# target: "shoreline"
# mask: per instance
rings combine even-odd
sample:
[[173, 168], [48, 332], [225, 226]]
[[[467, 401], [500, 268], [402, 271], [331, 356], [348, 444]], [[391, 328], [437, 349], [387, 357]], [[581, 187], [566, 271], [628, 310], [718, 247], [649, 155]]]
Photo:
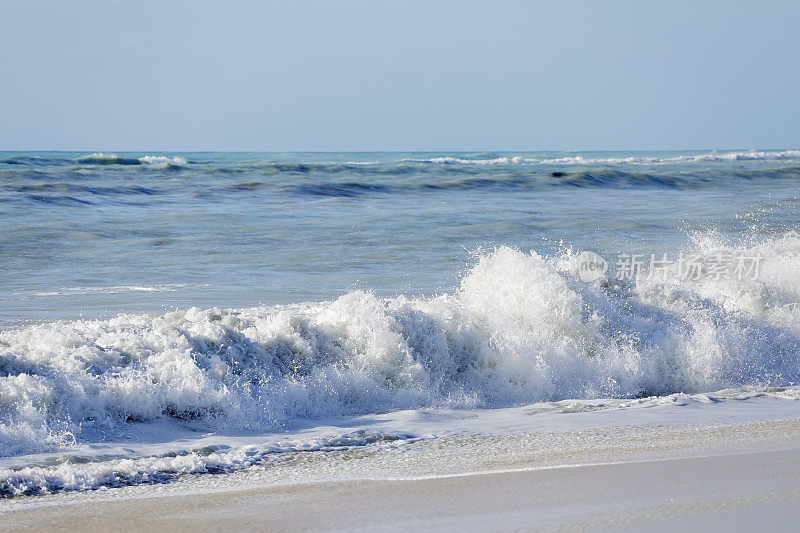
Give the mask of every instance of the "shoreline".
[[722, 524], [736, 526], [749, 520], [772, 520], [768, 526], [778, 530], [800, 514], [800, 417], [782, 420], [680, 427], [652, 425], [559, 432], [544, 435], [460, 436], [418, 442], [396, 450], [369, 452], [345, 451], [299, 457], [294, 463], [222, 475], [192, 476], [174, 483], [15, 499], [0, 503], [0, 525], [7, 531], [107, 530], [109, 526], [141, 531], [242, 529], [327, 530], [376, 528], [396, 530], [422, 526], [439, 530], [509, 530], [528, 528], [559, 530], [587, 530], [634, 527], [650, 524], [666, 526], [677, 520], [686, 528]]
[[[587, 530], [634, 527], [654, 523], [666, 526], [673, 519], [690, 526], [716, 520], [720, 523], [753, 515], [762, 516], [764, 507], [785, 513], [776, 523], [761, 525], [775, 529], [790, 517], [800, 517], [800, 449], [636, 462], [554, 467], [535, 470], [469, 474], [414, 480], [371, 480], [312, 483], [227, 491], [222, 493], [177, 495], [117, 501], [87, 502], [80, 506], [54, 507], [8, 513], [3, 520], [6, 530], [60, 530], [68, 527], [88, 531], [107, 530], [111, 519], [115, 528], [156, 531], [221, 530], [329, 530], [378, 528], [396, 530], [422, 526], [439, 530], [512, 530], [531, 527], [548, 530]], [[740, 486], [743, 477], [758, 478], [757, 484]]]

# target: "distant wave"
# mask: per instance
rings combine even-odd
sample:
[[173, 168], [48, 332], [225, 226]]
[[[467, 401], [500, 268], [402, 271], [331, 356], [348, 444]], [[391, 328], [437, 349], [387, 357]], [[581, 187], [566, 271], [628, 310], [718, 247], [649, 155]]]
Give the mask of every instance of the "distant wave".
[[73, 162], [65, 159], [50, 157], [46, 157], [23, 155], [16, 156], [0, 159], [0, 164], [10, 165], [31, 166], [69, 165]]
[[421, 170], [419, 165], [407, 162], [357, 162], [353, 161], [343, 162], [297, 162], [275, 161], [258, 161], [256, 162], [238, 163], [234, 165], [222, 167], [216, 167], [212, 170], [222, 173], [250, 173], [254, 172], [270, 174], [281, 174], [348, 173], [369, 175], [373, 174], [384, 175], [400, 175], [417, 173]]
[[181, 194], [212, 201], [230, 195], [286, 194], [301, 197], [333, 197], [354, 198], [398, 194], [421, 194], [471, 190], [504, 191], [562, 188], [655, 189], [692, 189], [729, 186], [737, 182], [783, 180], [800, 181], [800, 164], [790, 166], [750, 169], [711, 169], [670, 171], [654, 169], [589, 168], [558, 171], [497, 171], [457, 172], [459, 167], [449, 167], [452, 171], [441, 173], [429, 173], [393, 179], [386, 168], [379, 172], [344, 173], [347, 179], [336, 180], [339, 170], [326, 174], [317, 170], [313, 175], [280, 179], [251, 172], [246, 181], [232, 181], [203, 186], [200, 179], [166, 183], [159, 181], [143, 186], [126, 181], [115, 183], [109, 180], [90, 182], [79, 174], [43, 174], [40, 170], [0, 171], [0, 202], [20, 202], [27, 205], [70, 206], [105, 204], [117, 205], [168, 202]]
[[[690, 189], [730, 184], [734, 180], [783, 179], [800, 179], [800, 165], [787, 167], [752, 170], [713, 170], [698, 172], [633, 172], [614, 169], [603, 169], [569, 172], [523, 173], [489, 173], [461, 176], [449, 179], [441, 179], [401, 183], [377, 183], [373, 181], [313, 182], [276, 186], [291, 194], [301, 196], [355, 197], [368, 195], [410, 192], [428, 192], [462, 190], [506, 190], [560, 187], [583, 188], [657, 188]], [[249, 189], [256, 189], [255, 184], [250, 184]]]
[[148, 165], [171, 166], [179, 167], [187, 164], [186, 159], [181, 157], [172, 157], [148, 155], [140, 157], [127, 157], [114, 154], [95, 153], [90, 155], [79, 157], [75, 159], [60, 157], [55, 155], [50, 157], [25, 155], [14, 156], [0, 159], [0, 164], [18, 166], [38, 167], [57, 166], [92, 165], [122, 165], [133, 166]]
[[[593, 158], [582, 156], [555, 158], [494, 157], [499, 154], [478, 154], [488, 159], [471, 159], [452, 156], [413, 160], [321, 162], [215, 160], [187, 162], [184, 158], [153, 155], [137, 157], [98, 153], [75, 159], [73, 154], [61, 157], [17, 156], [6, 159], [0, 170], [0, 203], [77, 208], [94, 205], [138, 205], [195, 199], [213, 201], [231, 195], [266, 195], [285, 194], [301, 197], [344, 197], [354, 198], [396, 194], [418, 194], [467, 190], [505, 191], [559, 188], [646, 188], [693, 189], [728, 185], [743, 181], [800, 180], [800, 150], [779, 151], [711, 152], [703, 154], [655, 157]], [[174, 174], [183, 178], [163, 180], [162, 173], [182, 169]], [[133, 172], [142, 172], [143, 180], [129, 180]], [[764, 163], [733, 164], [737, 161]], [[123, 179], [113, 179], [118, 172]]]
[[173, 166], [182, 166], [187, 164], [186, 158], [176, 157], [171, 158], [164, 156], [157, 156], [147, 155], [139, 158], [123, 157], [113, 154], [96, 153], [91, 155], [78, 158], [76, 162], [84, 164], [109, 165], [150, 165]]
[[[493, 166], [540, 166], [544, 165], [577, 166], [654, 165], [767, 161], [800, 161], [800, 149], [783, 150], [715, 151], [696, 154], [660, 155], [597, 156], [574, 153], [569, 155], [532, 157], [525, 155], [507, 155], [490, 153], [467, 156], [458, 154], [403, 158], [380, 161], [299, 161], [273, 160], [234, 162], [229, 163], [196, 161], [197, 168], [207, 166], [207, 170], [222, 173], [236, 173], [258, 171], [285, 173], [344, 172], [390, 174], [411, 174], [425, 171], [427, 165], [468, 167]], [[27, 167], [83, 165], [157, 166], [182, 167], [188, 164], [186, 158], [157, 155], [135, 156], [100, 153], [95, 153], [74, 159], [65, 158], [60, 156], [18, 155], [0, 159], [0, 164]]]
[[488, 159], [472, 159], [449, 156], [429, 158], [414, 158], [404, 160], [424, 163], [447, 164], [476, 165], [518, 165], [522, 164], [537, 165], [605, 165], [638, 164], [645, 165], [679, 163], [704, 162], [750, 161], [763, 160], [800, 160], [800, 150], [768, 151], [751, 150], [736, 152], [712, 152], [696, 155], [683, 155], [671, 157], [660, 157], [636, 156], [617, 158], [602, 157], [572, 156], [552, 158], [532, 158], [520, 156], [487, 158]]

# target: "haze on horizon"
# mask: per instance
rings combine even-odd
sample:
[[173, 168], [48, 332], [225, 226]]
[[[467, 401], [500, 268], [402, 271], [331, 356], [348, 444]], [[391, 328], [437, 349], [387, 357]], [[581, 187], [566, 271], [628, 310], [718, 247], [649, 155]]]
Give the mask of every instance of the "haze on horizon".
[[569, 1], [565, 2], [308, 2], [207, 2], [31, 1], [9, 0], [0, 7], [0, 51], [5, 79], [0, 85], [0, 150], [246, 150], [263, 151], [480, 150], [635, 150], [789, 148], [800, 146], [799, 111], [800, 3], [780, 0], [767, 5], [744, 2]]

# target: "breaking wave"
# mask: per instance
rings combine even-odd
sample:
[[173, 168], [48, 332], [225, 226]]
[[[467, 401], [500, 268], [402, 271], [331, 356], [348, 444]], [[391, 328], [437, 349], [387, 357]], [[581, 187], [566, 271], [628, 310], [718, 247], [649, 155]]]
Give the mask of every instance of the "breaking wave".
[[180, 167], [187, 164], [186, 158], [176, 157], [156, 156], [148, 155], [136, 158], [130, 157], [124, 157], [113, 154], [96, 153], [91, 155], [78, 158], [76, 161], [82, 164], [107, 165], [149, 165], [172, 166]]
[[290, 427], [299, 420], [433, 406], [462, 408], [510, 406], [541, 401], [606, 397], [631, 398], [680, 392], [693, 393], [747, 385], [779, 385], [800, 382], [800, 238], [795, 233], [760, 242], [727, 246], [709, 237], [694, 242], [695, 253], [745, 253], [762, 257], [758, 280], [642, 280], [635, 284], [606, 278], [590, 284], [578, 280], [575, 254], [568, 252], [549, 258], [504, 247], [479, 255], [457, 291], [435, 297], [381, 299], [368, 292], [355, 291], [328, 302], [233, 310], [192, 308], [159, 315], [122, 315], [108, 319], [49, 322], [0, 332], [0, 454], [5, 456], [48, 451], [90, 438], [102, 440], [130, 424], [189, 421], [207, 427], [265, 431]]
[[721, 152], [715, 151], [706, 153], [690, 155], [678, 155], [669, 157], [647, 156], [613, 157], [596, 157], [580, 155], [575, 156], [534, 158], [521, 156], [480, 158], [465, 158], [452, 156], [406, 159], [410, 161], [444, 164], [479, 165], [517, 165], [521, 164], [540, 165], [609, 165], [632, 164], [648, 165], [659, 164], [672, 164], [702, 162], [761, 161], [790, 160], [800, 160], [800, 150], [764, 151], [750, 150], [734, 152]]

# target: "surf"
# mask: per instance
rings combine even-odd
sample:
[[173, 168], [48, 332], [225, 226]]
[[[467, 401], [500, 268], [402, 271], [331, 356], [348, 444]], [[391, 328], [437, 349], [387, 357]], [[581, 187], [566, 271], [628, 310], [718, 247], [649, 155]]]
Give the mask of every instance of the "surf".
[[[0, 331], [0, 453], [5, 456], [54, 450], [66, 444], [113, 436], [122, 426], [168, 420], [196, 423], [211, 429], [221, 427], [263, 431], [289, 427], [301, 420], [427, 407], [496, 408], [545, 401], [601, 397], [624, 398], [700, 392], [747, 385], [783, 385], [800, 381], [800, 321], [797, 314], [800, 237], [790, 234], [735, 250], [764, 255], [759, 280], [686, 280], [624, 282], [606, 279], [591, 283], [580, 281], [572, 252], [549, 257], [504, 246], [478, 255], [456, 291], [427, 298], [379, 298], [370, 292], [352, 291], [333, 301], [240, 309], [190, 308], [162, 314], [125, 314], [105, 319], [48, 322]], [[695, 242], [696, 250], [708, 249], [709, 243]]]

